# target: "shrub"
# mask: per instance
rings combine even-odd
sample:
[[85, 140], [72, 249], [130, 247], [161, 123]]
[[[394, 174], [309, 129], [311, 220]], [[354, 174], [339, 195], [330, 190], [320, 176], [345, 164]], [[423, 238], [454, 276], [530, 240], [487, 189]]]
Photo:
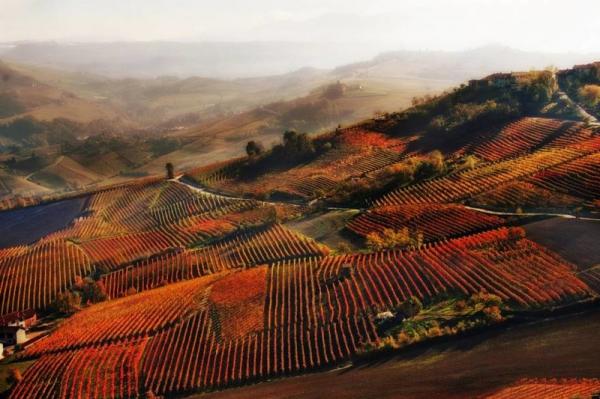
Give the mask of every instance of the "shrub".
[[412, 296], [412, 297], [403, 302], [400, 306], [400, 311], [408, 318], [414, 317], [420, 313], [423, 308], [421, 301], [417, 297]]
[[262, 143], [257, 141], [252, 140], [247, 143], [246, 148], [246, 152], [249, 157], [252, 157], [260, 155], [264, 152], [264, 147]]
[[407, 246], [420, 247], [423, 242], [423, 237], [422, 233], [416, 231], [416, 232], [411, 233], [407, 226], [400, 230], [396, 230], [385, 228], [382, 233], [374, 232], [369, 233], [366, 237], [366, 243], [368, 248], [374, 251], [379, 251], [387, 249], [407, 247]]
[[467, 305], [465, 300], [460, 300], [455, 303], [454, 308], [456, 311], [461, 312], [465, 310]]
[[600, 85], [588, 84], [579, 89], [579, 96], [585, 104], [591, 107], [597, 106], [600, 102]]
[[68, 315], [72, 314], [79, 310], [81, 306], [81, 298], [78, 293], [67, 291], [62, 293], [59, 293], [54, 301], [50, 306], [50, 309], [56, 312], [61, 314]]
[[343, 254], [352, 253], [352, 249], [347, 243], [343, 242], [342, 242], [338, 244], [337, 249], [339, 253], [345, 253]]
[[437, 150], [432, 152], [424, 159], [420, 160], [417, 164], [415, 172], [415, 179], [425, 179], [433, 177], [444, 174], [447, 170], [447, 168], [443, 154]]
[[101, 302], [107, 299], [106, 289], [101, 281], [97, 281], [90, 279], [85, 279], [81, 287], [80, 287], [82, 295], [81, 295], [83, 303], [96, 303]]
[[489, 306], [485, 308], [484, 307], [483, 312], [484, 314], [489, 321], [496, 322], [502, 321], [503, 319], [500, 308], [497, 306]]

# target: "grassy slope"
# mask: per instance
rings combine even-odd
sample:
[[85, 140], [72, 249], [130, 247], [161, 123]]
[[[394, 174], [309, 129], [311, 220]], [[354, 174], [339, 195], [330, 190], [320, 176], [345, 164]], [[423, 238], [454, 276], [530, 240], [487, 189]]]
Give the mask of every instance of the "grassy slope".
[[575, 264], [584, 270], [596, 265], [600, 264], [600, 247], [597, 242], [600, 236], [600, 221], [591, 221], [557, 218], [552, 218], [528, 224], [524, 226], [528, 237], [556, 252], [566, 259]]
[[63, 188], [83, 187], [103, 179], [102, 176], [87, 168], [70, 158], [65, 156], [61, 156], [52, 164], [29, 176], [29, 180], [33, 181], [48, 187], [56, 189]]
[[26, 196], [49, 192], [49, 189], [33, 182], [27, 180], [23, 177], [12, 175], [0, 170], [0, 197], [8, 194]]
[[324, 244], [333, 249], [336, 249], [343, 243], [353, 249], [357, 249], [357, 243], [342, 234], [347, 221], [358, 213], [358, 211], [352, 210], [336, 210], [309, 216], [304, 219], [296, 220], [285, 224], [288, 228]]

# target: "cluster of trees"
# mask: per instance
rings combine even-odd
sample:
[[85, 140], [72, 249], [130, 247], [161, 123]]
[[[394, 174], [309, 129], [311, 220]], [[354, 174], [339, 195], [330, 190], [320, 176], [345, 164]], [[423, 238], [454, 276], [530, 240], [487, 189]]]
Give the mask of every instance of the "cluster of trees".
[[600, 85], [593, 84], [589, 84], [582, 87], [579, 91], [579, 98], [589, 107], [596, 107], [600, 102]]
[[286, 130], [282, 137], [282, 142], [273, 145], [271, 149], [266, 151], [264, 146], [261, 142], [253, 140], [246, 143], [246, 153], [249, 157], [242, 165], [239, 172], [240, 176], [248, 178], [253, 177], [268, 170], [280, 168], [291, 167], [301, 163], [309, 161], [332, 148], [332, 144], [326, 141], [311, 139], [307, 133], [299, 133], [293, 130]]
[[327, 99], [330, 100], [335, 100], [340, 98], [343, 97], [346, 91], [346, 85], [345, 85], [339, 81], [336, 81], [338, 82], [329, 85], [324, 88], [322, 95], [322, 97]]
[[168, 137], [158, 137], [147, 140], [147, 144], [149, 145], [149, 149], [153, 156], [156, 157], [172, 152], [180, 148], [182, 144], [178, 138]]
[[315, 130], [330, 126], [332, 124], [338, 122], [351, 114], [351, 112], [340, 110], [335, 100], [331, 100], [327, 98], [319, 98], [315, 100], [299, 102], [282, 113], [278, 118], [278, 123], [282, 128], [287, 129]]
[[104, 120], [97, 120], [86, 123], [82, 123], [64, 118], [57, 118], [50, 121], [39, 120], [31, 116], [25, 116], [11, 121], [0, 126], [0, 135], [15, 141], [16, 145], [23, 147], [33, 147], [57, 144], [64, 145], [66, 151], [79, 146], [78, 139], [88, 136], [96, 136], [103, 135], [115, 137], [124, 132], [123, 128], [117, 124]]
[[290, 129], [310, 131], [328, 127], [335, 123], [352, 115], [353, 111], [349, 109], [342, 109], [338, 100], [344, 97], [347, 87], [342, 82], [337, 82], [324, 87], [321, 92], [307, 98], [298, 100], [282, 106], [277, 121], [278, 125], [283, 129]]
[[591, 113], [600, 116], [600, 63], [595, 63], [582, 68], [562, 71], [557, 74], [560, 86], [571, 98], [575, 99]]
[[[392, 189], [404, 186], [447, 174], [452, 169], [448, 162], [440, 151], [436, 150], [423, 157], [412, 157], [404, 161], [391, 165], [380, 171], [373, 177], [367, 177], [345, 181], [338, 186], [335, 192], [330, 196], [329, 200], [334, 203], [344, 203], [358, 205], [363, 205], [367, 200], [380, 195]], [[463, 167], [474, 166], [475, 159], [468, 159], [468, 165]]]
[[474, 328], [500, 322], [504, 320], [502, 313], [503, 304], [502, 299], [495, 295], [481, 292], [472, 295], [468, 298], [455, 301], [446, 301], [425, 310], [418, 298], [412, 297], [405, 301], [387, 318], [378, 323], [378, 332], [384, 337], [379, 343], [367, 343], [358, 354], [367, 355], [374, 352], [395, 350], [417, 342], [432, 338], [455, 335]]
[[455, 132], [459, 130], [465, 131], [473, 129], [479, 129], [491, 124], [496, 124], [517, 116], [518, 114], [515, 107], [508, 104], [499, 104], [493, 100], [488, 100], [482, 103], [460, 103], [451, 108], [447, 113], [436, 116], [432, 119], [427, 128], [428, 132], [438, 133]]
[[58, 294], [55, 300], [50, 307], [50, 310], [57, 313], [65, 315], [69, 315], [81, 309], [81, 306], [101, 302], [107, 299], [107, 295], [105, 287], [101, 281], [97, 281], [91, 278], [84, 278], [86, 279], [77, 278], [72, 290], [68, 290]]
[[413, 106], [405, 111], [388, 115], [383, 127], [391, 133], [400, 135], [423, 130], [437, 133], [452, 134], [479, 129], [491, 124], [504, 122], [520, 116], [537, 113], [551, 100], [557, 89], [556, 82], [552, 71], [538, 71], [505, 78], [514, 80], [514, 84], [498, 85], [491, 79], [485, 84], [463, 85], [451, 91], [435, 97], [429, 96], [413, 99]]
[[423, 234], [418, 231], [410, 231], [408, 227], [405, 227], [400, 230], [395, 230], [386, 228], [381, 233], [377, 232], [373, 232], [367, 235], [366, 239], [367, 247], [373, 251], [379, 251], [388, 249], [409, 247], [418, 248], [423, 245]]

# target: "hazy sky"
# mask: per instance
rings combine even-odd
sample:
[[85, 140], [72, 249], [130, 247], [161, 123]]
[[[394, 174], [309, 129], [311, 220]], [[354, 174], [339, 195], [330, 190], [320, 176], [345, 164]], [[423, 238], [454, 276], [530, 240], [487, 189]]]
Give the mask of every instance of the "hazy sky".
[[490, 42], [527, 50], [589, 52], [600, 52], [600, 0], [369, 0], [363, 1], [341, 0], [69, 0], [0, 0], [0, 41], [35, 40], [81, 41], [156, 40], [196, 41], [200, 40], [273, 41], [304, 41], [353, 42], [375, 45], [381, 49], [439, 49], [454, 50], [476, 47]]

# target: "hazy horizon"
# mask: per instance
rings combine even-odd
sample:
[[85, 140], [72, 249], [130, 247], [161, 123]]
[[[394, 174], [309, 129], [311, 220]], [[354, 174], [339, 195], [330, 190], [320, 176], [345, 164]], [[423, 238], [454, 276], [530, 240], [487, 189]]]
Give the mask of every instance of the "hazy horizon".
[[600, 26], [595, 18], [600, 8], [600, 3], [587, 0], [575, 0], [567, 7], [556, 7], [552, 0], [460, 0], [449, 2], [436, 0], [380, 1], [301, 0], [290, 4], [272, 0], [258, 0], [251, 3], [235, 0], [212, 2], [185, 0], [172, 1], [160, 0], [133, 0], [126, 2], [107, 0], [102, 2], [67, 0], [3, 0], [0, 22], [3, 27], [0, 42], [31, 41], [92, 42], [166, 41], [171, 42], [261, 42], [344, 43], [367, 45], [374, 52], [397, 50], [468, 50], [493, 43], [526, 51], [591, 53], [600, 50]]

